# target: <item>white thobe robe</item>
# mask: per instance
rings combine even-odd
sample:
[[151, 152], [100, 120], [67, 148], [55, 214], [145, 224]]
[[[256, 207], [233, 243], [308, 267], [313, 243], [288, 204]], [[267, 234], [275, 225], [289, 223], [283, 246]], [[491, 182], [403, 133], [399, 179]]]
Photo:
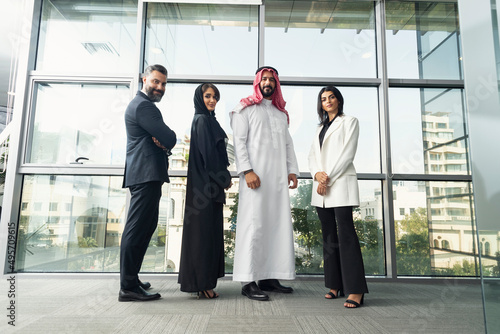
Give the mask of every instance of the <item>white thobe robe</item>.
[[[237, 218], [233, 277], [234, 281], [247, 282], [265, 279], [295, 279], [295, 263], [293, 233], [288, 185], [288, 174], [299, 174], [298, 166], [291, 137], [288, 130], [287, 116], [273, 105], [270, 100], [263, 99], [260, 104], [248, 106], [242, 110], [240, 105], [231, 112], [231, 126], [233, 130], [234, 146], [237, 171], [239, 175], [239, 202]], [[261, 185], [256, 189], [251, 189], [247, 186], [243, 172], [251, 169], [260, 177]]]

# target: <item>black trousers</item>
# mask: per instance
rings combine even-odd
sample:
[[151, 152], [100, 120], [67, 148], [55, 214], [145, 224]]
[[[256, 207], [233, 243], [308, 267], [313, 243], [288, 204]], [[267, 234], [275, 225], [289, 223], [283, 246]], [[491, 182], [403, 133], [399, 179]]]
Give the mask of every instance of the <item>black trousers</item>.
[[368, 291], [365, 276], [363, 261], [358, 238], [354, 228], [351, 205], [346, 207], [340, 207], [326, 208], [316, 207], [318, 215], [322, 225], [323, 243], [324, 267], [325, 286], [330, 289], [342, 289], [347, 294], [367, 293]]
[[129, 187], [131, 195], [130, 205], [126, 224], [124, 228], [121, 241], [120, 258], [120, 288], [126, 290], [132, 290], [138, 286], [138, 275], [151, 238], [157, 226], [159, 210], [159, 203], [161, 196], [161, 189], [163, 182], [158, 181], [156, 182], [149, 182]]

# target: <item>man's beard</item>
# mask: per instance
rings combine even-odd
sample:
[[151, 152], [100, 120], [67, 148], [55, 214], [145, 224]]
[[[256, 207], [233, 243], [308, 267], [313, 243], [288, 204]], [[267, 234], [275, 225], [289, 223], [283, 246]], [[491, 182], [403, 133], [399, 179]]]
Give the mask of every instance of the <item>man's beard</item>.
[[[266, 86], [260, 89], [263, 96], [264, 97], [269, 97], [273, 95], [275, 90], [275, 88], [273, 88], [270, 86]], [[271, 88], [271, 90], [267, 92], [266, 93], [265, 88]]]
[[[149, 99], [153, 102], [160, 102], [164, 94], [164, 91], [156, 90], [150, 86], [147, 86], [146, 89], [146, 93]], [[153, 93], [158, 92], [161, 94], [159, 95], [157, 95]]]

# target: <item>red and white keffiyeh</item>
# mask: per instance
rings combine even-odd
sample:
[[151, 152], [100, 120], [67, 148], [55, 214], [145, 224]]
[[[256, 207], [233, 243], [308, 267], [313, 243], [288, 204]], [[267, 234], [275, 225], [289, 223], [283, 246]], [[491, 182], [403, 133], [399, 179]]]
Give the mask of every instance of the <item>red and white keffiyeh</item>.
[[280, 84], [278, 75], [274, 69], [270, 68], [263, 68], [257, 73], [253, 83], [254, 94], [240, 100], [241, 110], [248, 106], [261, 103], [263, 99], [263, 95], [260, 89], [260, 83], [262, 79], [262, 75], [264, 71], [270, 71], [275, 79], [276, 84], [274, 93], [272, 97], [272, 104], [279, 110], [285, 113], [287, 117], [287, 121], [289, 124], [289, 115], [285, 108], [286, 103], [283, 98]]

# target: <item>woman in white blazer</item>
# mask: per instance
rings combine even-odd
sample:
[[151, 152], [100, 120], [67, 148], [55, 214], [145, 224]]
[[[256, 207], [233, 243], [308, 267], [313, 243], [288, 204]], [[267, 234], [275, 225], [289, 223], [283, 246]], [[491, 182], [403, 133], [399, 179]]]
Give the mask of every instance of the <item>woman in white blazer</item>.
[[344, 100], [339, 90], [331, 85], [321, 89], [318, 96], [317, 110], [320, 124], [316, 132], [309, 156], [309, 167], [313, 180], [312, 205], [316, 207], [318, 215], [322, 225], [325, 286], [330, 289], [325, 298], [334, 299], [347, 293], [348, 297], [343, 306], [349, 308], [355, 308], [363, 305], [364, 293], [368, 292], [365, 276], [362, 256], [358, 238], [355, 232], [352, 213], [355, 206], [359, 206], [359, 192], [356, 172], [353, 162], [356, 152], [359, 133], [359, 126], [358, 121], [355, 117], [344, 115], [343, 110]]

